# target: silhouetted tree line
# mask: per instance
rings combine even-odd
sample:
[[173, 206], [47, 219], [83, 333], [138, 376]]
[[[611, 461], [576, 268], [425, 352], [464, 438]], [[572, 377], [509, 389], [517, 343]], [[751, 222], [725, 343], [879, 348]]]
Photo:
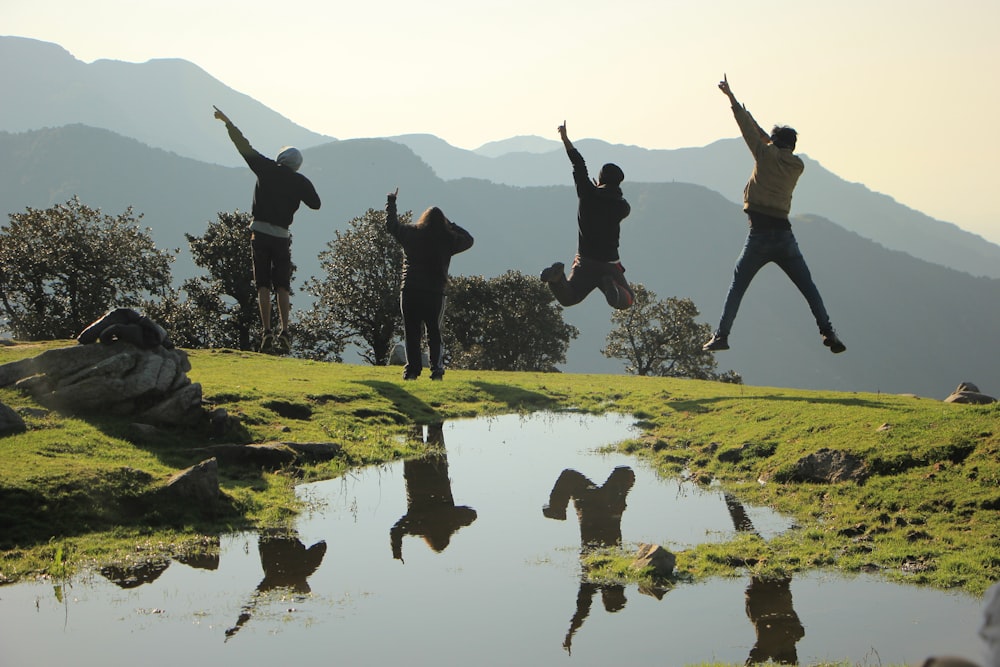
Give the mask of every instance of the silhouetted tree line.
[[[220, 212], [201, 236], [185, 235], [195, 264], [206, 272], [173, 288], [169, 266], [179, 252], [156, 249], [149, 228], [139, 227], [142, 216], [129, 208], [120, 215], [109, 215], [85, 205], [75, 196], [64, 204], [9, 215], [9, 224], [0, 228], [0, 301], [6, 329], [18, 340], [70, 339], [111, 308], [125, 307], [138, 309], [167, 328], [174, 343], [181, 347], [250, 349], [261, 334], [247, 228], [251, 220], [247, 211]], [[316, 360], [341, 361], [348, 346], [355, 346], [366, 363], [385, 365], [403, 333], [399, 305], [401, 248], [386, 231], [384, 211], [369, 209], [335, 236], [319, 254], [323, 276], [309, 278], [302, 289], [314, 298], [312, 307], [293, 317], [293, 355]], [[563, 321], [562, 310], [542, 281], [514, 270], [496, 277], [456, 276], [450, 280], [444, 327], [448, 365], [453, 368], [525, 371], [557, 371], [579, 330]], [[627, 373], [741, 382], [736, 372], [716, 373], [714, 354], [701, 352], [701, 342], [711, 334], [709, 325], [694, 323], [698, 312], [689, 298], [658, 300], [655, 294], [638, 284], [635, 307], [611, 314], [615, 329], [608, 335], [604, 356], [625, 360]], [[409, 223], [413, 213], [405, 212], [400, 219]]]

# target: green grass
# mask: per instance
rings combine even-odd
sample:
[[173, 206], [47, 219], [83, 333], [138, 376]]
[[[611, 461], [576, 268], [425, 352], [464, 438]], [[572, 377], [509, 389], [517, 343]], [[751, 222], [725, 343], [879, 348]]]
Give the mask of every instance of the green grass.
[[[399, 368], [320, 363], [225, 350], [191, 351], [191, 380], [201, 383], [207, 406], [224, 408], [240, 425], [214, 441], [206, 429], [193, 428], [132, 444], [126, 421], [33, 412], [26, 418], [29, 432], [0, 439], [0, 582], [30, 576], [61, 576], [94, 564], [212, 548], [212, 537], [221, 531], [287, 524], [302, 510], [292, 491], [297, 482], [333, 478], [356, 466], [375, 464], [417, 454], [404, 435], [410, 424], [505, 413], [569, 408], [595, 413], [615, 411], [638, 417], [643, 435], [620, 445], [621, 450], [649, 460], [666, 474], [685, 475], [699, 483], [717, 482], [743, 502], [771, 507], [794, 518], [798, 527], [769, 541], [745, 533], [724, 544], [703, 545], [677, 553], [677, 579], [791, 572], [818, 568], [879, 573], [888, 579], [980, 594], [1000, 575], [1000, 406], [966, 406], [904, 396], [793, 390], [663, 378], [598, 375], [449, 371], [445, 382], [402, 382]], [[128, 502], [200, 459], [191, 448], [221, 442], [334, 442], [343, 446], [343, 456], [335, 461], [276, 471], [223, 469], [221, 483], [238, 511], [215, 521], [171, 521], [156, 515], [130, 516]], [[859, 456], [873, 473], [865, 483], [816, 484], [789, 481], [795, 461], [825, 447]], [[625, 578], [627, 554], [602, 553], [591, 565], [593, 577]], [[0, 364], [37, 353], [72, 341], [0, 347]], [[28, 397], [8, 387], [0, 390], [0, 400], [14, 408], [40, 408]]]

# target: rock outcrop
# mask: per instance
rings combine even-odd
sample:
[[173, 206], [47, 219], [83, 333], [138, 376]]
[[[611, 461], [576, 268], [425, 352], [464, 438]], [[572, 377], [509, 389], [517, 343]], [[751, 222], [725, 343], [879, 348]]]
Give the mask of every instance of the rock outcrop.
[[137, 420], [158, 425], [174, 425], [194, 422], [202, 417], [200, 384], [192, 383], [186, 374], [191, 368], [185, 351], [157, 346], [145, 348], [116, 340], [110, 343], [73, 346], [48, 350], [39, 355], [0, 366], [0, 386], [14, 386], [32, 395], [35, 400], [46, 407], [68, 413], [134, 416]]

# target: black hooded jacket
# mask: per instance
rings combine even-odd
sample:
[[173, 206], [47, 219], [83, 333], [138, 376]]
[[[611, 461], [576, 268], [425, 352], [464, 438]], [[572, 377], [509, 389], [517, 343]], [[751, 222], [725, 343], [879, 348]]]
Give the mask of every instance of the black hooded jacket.
[[578, 211], [578, 252], [580, 256], [592, 260], [612, 262], [619, 260], [620, 223], [630, 214], [630, 206], [623, 196], [622, 191], [618, 185], [595, 185], [590, 179], [584, 159], [576, 148], [566, 151], [573, 166], [573, 175], [579, 200]]

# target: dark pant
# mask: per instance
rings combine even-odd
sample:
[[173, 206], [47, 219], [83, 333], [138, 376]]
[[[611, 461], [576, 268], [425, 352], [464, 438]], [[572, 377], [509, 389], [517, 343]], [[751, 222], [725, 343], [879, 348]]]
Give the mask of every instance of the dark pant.
[[737, 261], [718, 330], [718, 334], [724, 337], [728, 336], [744, 295], [752, 280], [759, 270], [768, 263], [775, 262], [788, 276], [806, 299], [821, 333], [828, 333], [833, 330], [828, 314], [792, 232], [788, 230], [770, 230], [762, 231], [751, 229], [742, 252]]
[[404, 369], [404, 375], [408, 377], [418, 377], [422, 369], [421, 351], [422, 331], [426, 326], [428, 340], [430, 367], [432, 376], [441, 376], [444, 372], [441, 327], [444, 313], [446, 297], [442, 293], [417, 289], [404, 289], [401, 293], [400, 303], [404, 326], [406, 356], [407, 360]]
[[601, 289], [609, 305], [616, 309], [625, 309], [632, 305], [635, 296], [624, 275], [624, 268], [620, 262], [608, 262], [587, 259], [577, 255], [574, 260], [569, 276], [560, 276], [555, 280], [548, 283], [551, 291], [562, 306], [571, 306], [579, 303], [596, 288]]

